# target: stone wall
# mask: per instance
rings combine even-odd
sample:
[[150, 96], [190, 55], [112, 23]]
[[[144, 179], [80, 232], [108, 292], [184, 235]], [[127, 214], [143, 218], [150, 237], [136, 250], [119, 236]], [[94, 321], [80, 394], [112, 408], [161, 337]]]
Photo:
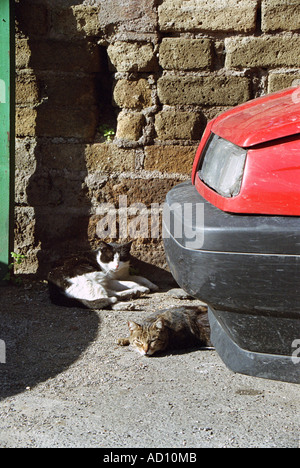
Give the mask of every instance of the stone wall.
[[[110, 207], [113, 212], [111, 230], [107, 229], [107, 239], [137, 236], [134, 248], [136, 256], [160, 267], [166, 267], [161, 238], [151, 230], [151, 207], [159, 211], [167, 192], [173, 185], [189, 178], [194, 155], [207, 121], [229, 108], [252, 98], [290, 86], [300, 75], [300, 0], [24, 0], [16, 3], [16, 196], [15, 250], [29, 256], [23, 266], [24, 272], [45, 274], [49, 262], [70, 251], [98, 245], [105, 208]], [[131, 209], [128, 220], [129, 232], [121, 228], [120, 212], [125, 202]], [[146, 236], [140, 228], [148, 216], [149, 229]], [[109, 142], [104, 134], [107, 129], [115, 131]]]

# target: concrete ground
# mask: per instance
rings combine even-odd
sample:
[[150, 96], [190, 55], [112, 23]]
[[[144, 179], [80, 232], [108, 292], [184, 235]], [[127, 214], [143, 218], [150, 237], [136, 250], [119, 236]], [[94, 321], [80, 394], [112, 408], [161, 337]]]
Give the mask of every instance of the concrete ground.
[[139, 318], [153, 311], [173, 305], [198, 304], [195, 300], [174, 298], [168, 289], [135, 300], [136, 311], [92, 311], [59, 308], [48, 301], [47, 284], [26, 282], [23, 286], [0, 288], [0, 338], [6, 345], [6, 363], [0, 363], [0, 448], [24, 447], [43, 448], [85, 447], [126, 448], [175, 448], [179, 449], [211, 447], [299, 447], [300, 406], [298, 385], [261, 379], [235, 374], [226, 368], [215, 351], [196, 350], [180, 354], [170, 354], [159, 357], [142, 357], [129, 348], [122, 348], [115, 344], [117, 338], [127, 336], [127, 320]]

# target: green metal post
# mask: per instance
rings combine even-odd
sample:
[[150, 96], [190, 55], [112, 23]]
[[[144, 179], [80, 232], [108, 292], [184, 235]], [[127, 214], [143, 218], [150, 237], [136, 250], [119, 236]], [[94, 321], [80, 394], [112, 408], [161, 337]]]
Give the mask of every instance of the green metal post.
[[15, 117], [14, 88], [15, 60], [13, 3], [8, 0], [0, 0], [0, 283], [7, 270], [10, 260], [10, 253], [13, 248], [13, 218], [14, 196], [14, 142], [15, 138], [14, 123]]

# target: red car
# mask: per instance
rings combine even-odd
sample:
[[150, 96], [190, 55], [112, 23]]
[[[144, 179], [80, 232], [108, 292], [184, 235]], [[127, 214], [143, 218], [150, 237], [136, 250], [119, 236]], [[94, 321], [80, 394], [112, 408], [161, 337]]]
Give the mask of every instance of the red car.
[[300, 383], [300, 110], [300, 88], [291, 88], [246, 103], [224, 113], [208, 123], [196, 155], [192, 171], [192, 181], [175, 186], [167, 195], [163, 222], [165, 251], [171, 271], [178, 284], [190, 294], [208, 303], [213, 345], [226, 365], [234, 371], [250, 375], [296, 383]]

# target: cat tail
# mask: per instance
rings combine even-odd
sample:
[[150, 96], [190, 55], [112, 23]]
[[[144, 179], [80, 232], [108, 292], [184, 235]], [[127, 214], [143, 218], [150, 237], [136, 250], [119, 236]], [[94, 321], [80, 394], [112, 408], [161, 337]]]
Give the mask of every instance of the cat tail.
[[48, 288], [50, 300], [52, 304], [65, 307], [76, 307], [87, 308], [82, 304], [76, 299], [74, 299], [65, 295], [63, 289], [58, 286], [50, 281], [48, 281]]
[[73, 308], [75, 307], [78, 308], [88, 308], [78, 300], [74, 298], [69, 297], [65, 295], [63, 289], [62, 289], [55, 284], [50, 281], [48, 281], [48, 285], [49, 295], [51, 301], [54, 305]]
[[117, 297], [110, 297], [98, 299], [93, 301], [77, 299], [70, 297], [65, 294], [63, 289], [58, 286], [50, 281], [48, 281], [49, 296], [52, 303], [55, 305], [66, 307], [72, 307], [88, 309], [96, 309], [111, 308], [111, 306], [117, 302]]
[[103, 298], [92, 301], [86, 300], [80, 300], [80, 301], [84, 306], [85, 308], [94, 309], [102, 309], [111, 308], [111, 306], [117, 302], [117, 298], [115, 297], [106, 297], [108, 298]]
[[72, 308], [97, 309], [111, 308], [111, 306], [117, 302], [117, 298], [113, 297], [102, 298], [92, 301], [77, 299], [65, 295], [63, 290], [53, 283], [49, 281], [48, 284], [49, 291], [49, 295], [51, 302], [55, 305]]

